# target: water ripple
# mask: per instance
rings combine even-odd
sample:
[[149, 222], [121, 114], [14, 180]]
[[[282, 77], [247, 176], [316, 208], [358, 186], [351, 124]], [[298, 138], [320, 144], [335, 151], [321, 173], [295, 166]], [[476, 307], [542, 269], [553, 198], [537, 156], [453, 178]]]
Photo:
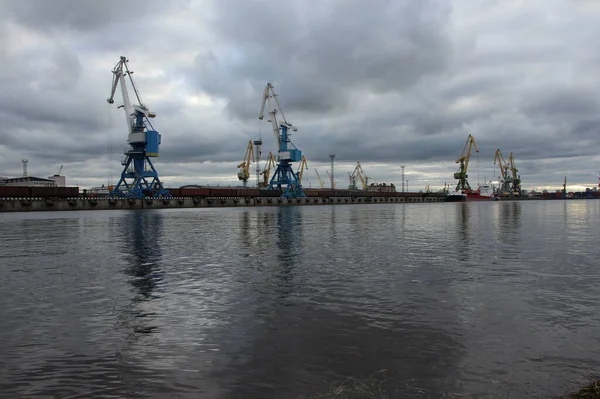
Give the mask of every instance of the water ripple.
[[0, 392], [9, 397], [120, 397], [295, 398], [327, 390], [351, 377], [362, 379], [385, 375], [385, 385], [399, 397], [438, 397], [444, 392], [458, 392], [470, 397], [558, 397], [600, 369], [599, 307], [600, 281], [598, 270], [597, 220], [600, 215], [600, 201], [540, 202], [249, 208], [19, 214], [0, 214]]

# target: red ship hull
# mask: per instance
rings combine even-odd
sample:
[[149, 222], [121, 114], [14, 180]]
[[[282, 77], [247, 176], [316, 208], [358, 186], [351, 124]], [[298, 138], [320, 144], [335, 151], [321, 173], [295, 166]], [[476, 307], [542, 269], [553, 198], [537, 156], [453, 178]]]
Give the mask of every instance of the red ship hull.
[[489, 201], [493, 200], [493, 196], [484, 195], [480, 195], [482, 194], [478, 191], [475, 190], [471, 191], [465, 191], [464, 193], [466, 194], [468, 203], [469, 202], [476, 201]]

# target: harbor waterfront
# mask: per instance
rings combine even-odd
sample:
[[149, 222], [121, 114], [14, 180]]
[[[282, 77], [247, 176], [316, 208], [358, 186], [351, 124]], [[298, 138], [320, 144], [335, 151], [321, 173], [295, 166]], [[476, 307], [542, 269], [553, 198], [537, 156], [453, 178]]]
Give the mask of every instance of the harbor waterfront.
[[62, 212], [0, 213], [0, 392], [7, 397], [65, 397], [308, 398], [348, 381], [374, 379], [395, 398], [438, 398], [442, 397], [489, 398], [558, 398], [588, 383], [600, 369], [598, 235], [600, 200], [561, 201], [506, 201], [412, 204], [401, 203], [350, 205], [297, 206]]
[[114, 198], [63, 198], [59, 199], [53, 198], [49, 199], [35, 198], [0, 198], [0, 212], [56, 211], [91, 210], [155, 209], [194, 208], [219, 207], [236, 207], [308, 205], [364, 204], [373, 203], [420, 203], [441, 202], [445, 201], [445, 196], [412, 196], [410, 197], [391, 198], [379, 197], [343, 197], [285, 198], [278, 197], [274, 198], [242, 198], [238, 197], [206, 198], [179, 197], [175, 198], [154, 198], [136, 199]]

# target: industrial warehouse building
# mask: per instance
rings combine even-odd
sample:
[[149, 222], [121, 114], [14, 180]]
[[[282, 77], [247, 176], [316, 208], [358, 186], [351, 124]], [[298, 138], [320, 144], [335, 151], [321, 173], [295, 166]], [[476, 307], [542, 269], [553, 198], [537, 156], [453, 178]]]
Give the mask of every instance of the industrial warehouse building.
[[56, 187], [58, 183], [53, 180], [41, 178], [30, 176], [23, 176], [25, 177], [9, 178], [5, 178], [0, 184], [7, 186], [20, 187]]

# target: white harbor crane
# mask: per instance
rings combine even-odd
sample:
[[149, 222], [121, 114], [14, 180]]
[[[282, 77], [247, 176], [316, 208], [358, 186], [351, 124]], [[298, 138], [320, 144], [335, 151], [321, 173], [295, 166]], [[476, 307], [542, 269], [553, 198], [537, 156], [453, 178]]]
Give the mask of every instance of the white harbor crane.
[[[155, 114], [151, 112], [142, 101], [132, 77], [133, 71], [129, 70], [126, 57], [122, 56], [113, 69], [113, 75], [112, 88], [108, 103], [113, 104], [117, 86], [120, 85], [124, 104], [118, 108], [124, 108], [128, 131], [128, 147], [124, 152], [126, 158], [122, 161], [123, 169], [120, 180], [110, 194], [116, 196], [126, 196], [132, 198], [143, 198], [149, 191], [154, 196], [169, 196], [169, 192], [165, 190], [149, 157], [158, 157], [161, 140], [161, 136], [151, 125], [149, 118], [154, 118]], [[126, 76], [127, 76], [135, 94], [138, 104], [132, 104], [127, 91]]]

